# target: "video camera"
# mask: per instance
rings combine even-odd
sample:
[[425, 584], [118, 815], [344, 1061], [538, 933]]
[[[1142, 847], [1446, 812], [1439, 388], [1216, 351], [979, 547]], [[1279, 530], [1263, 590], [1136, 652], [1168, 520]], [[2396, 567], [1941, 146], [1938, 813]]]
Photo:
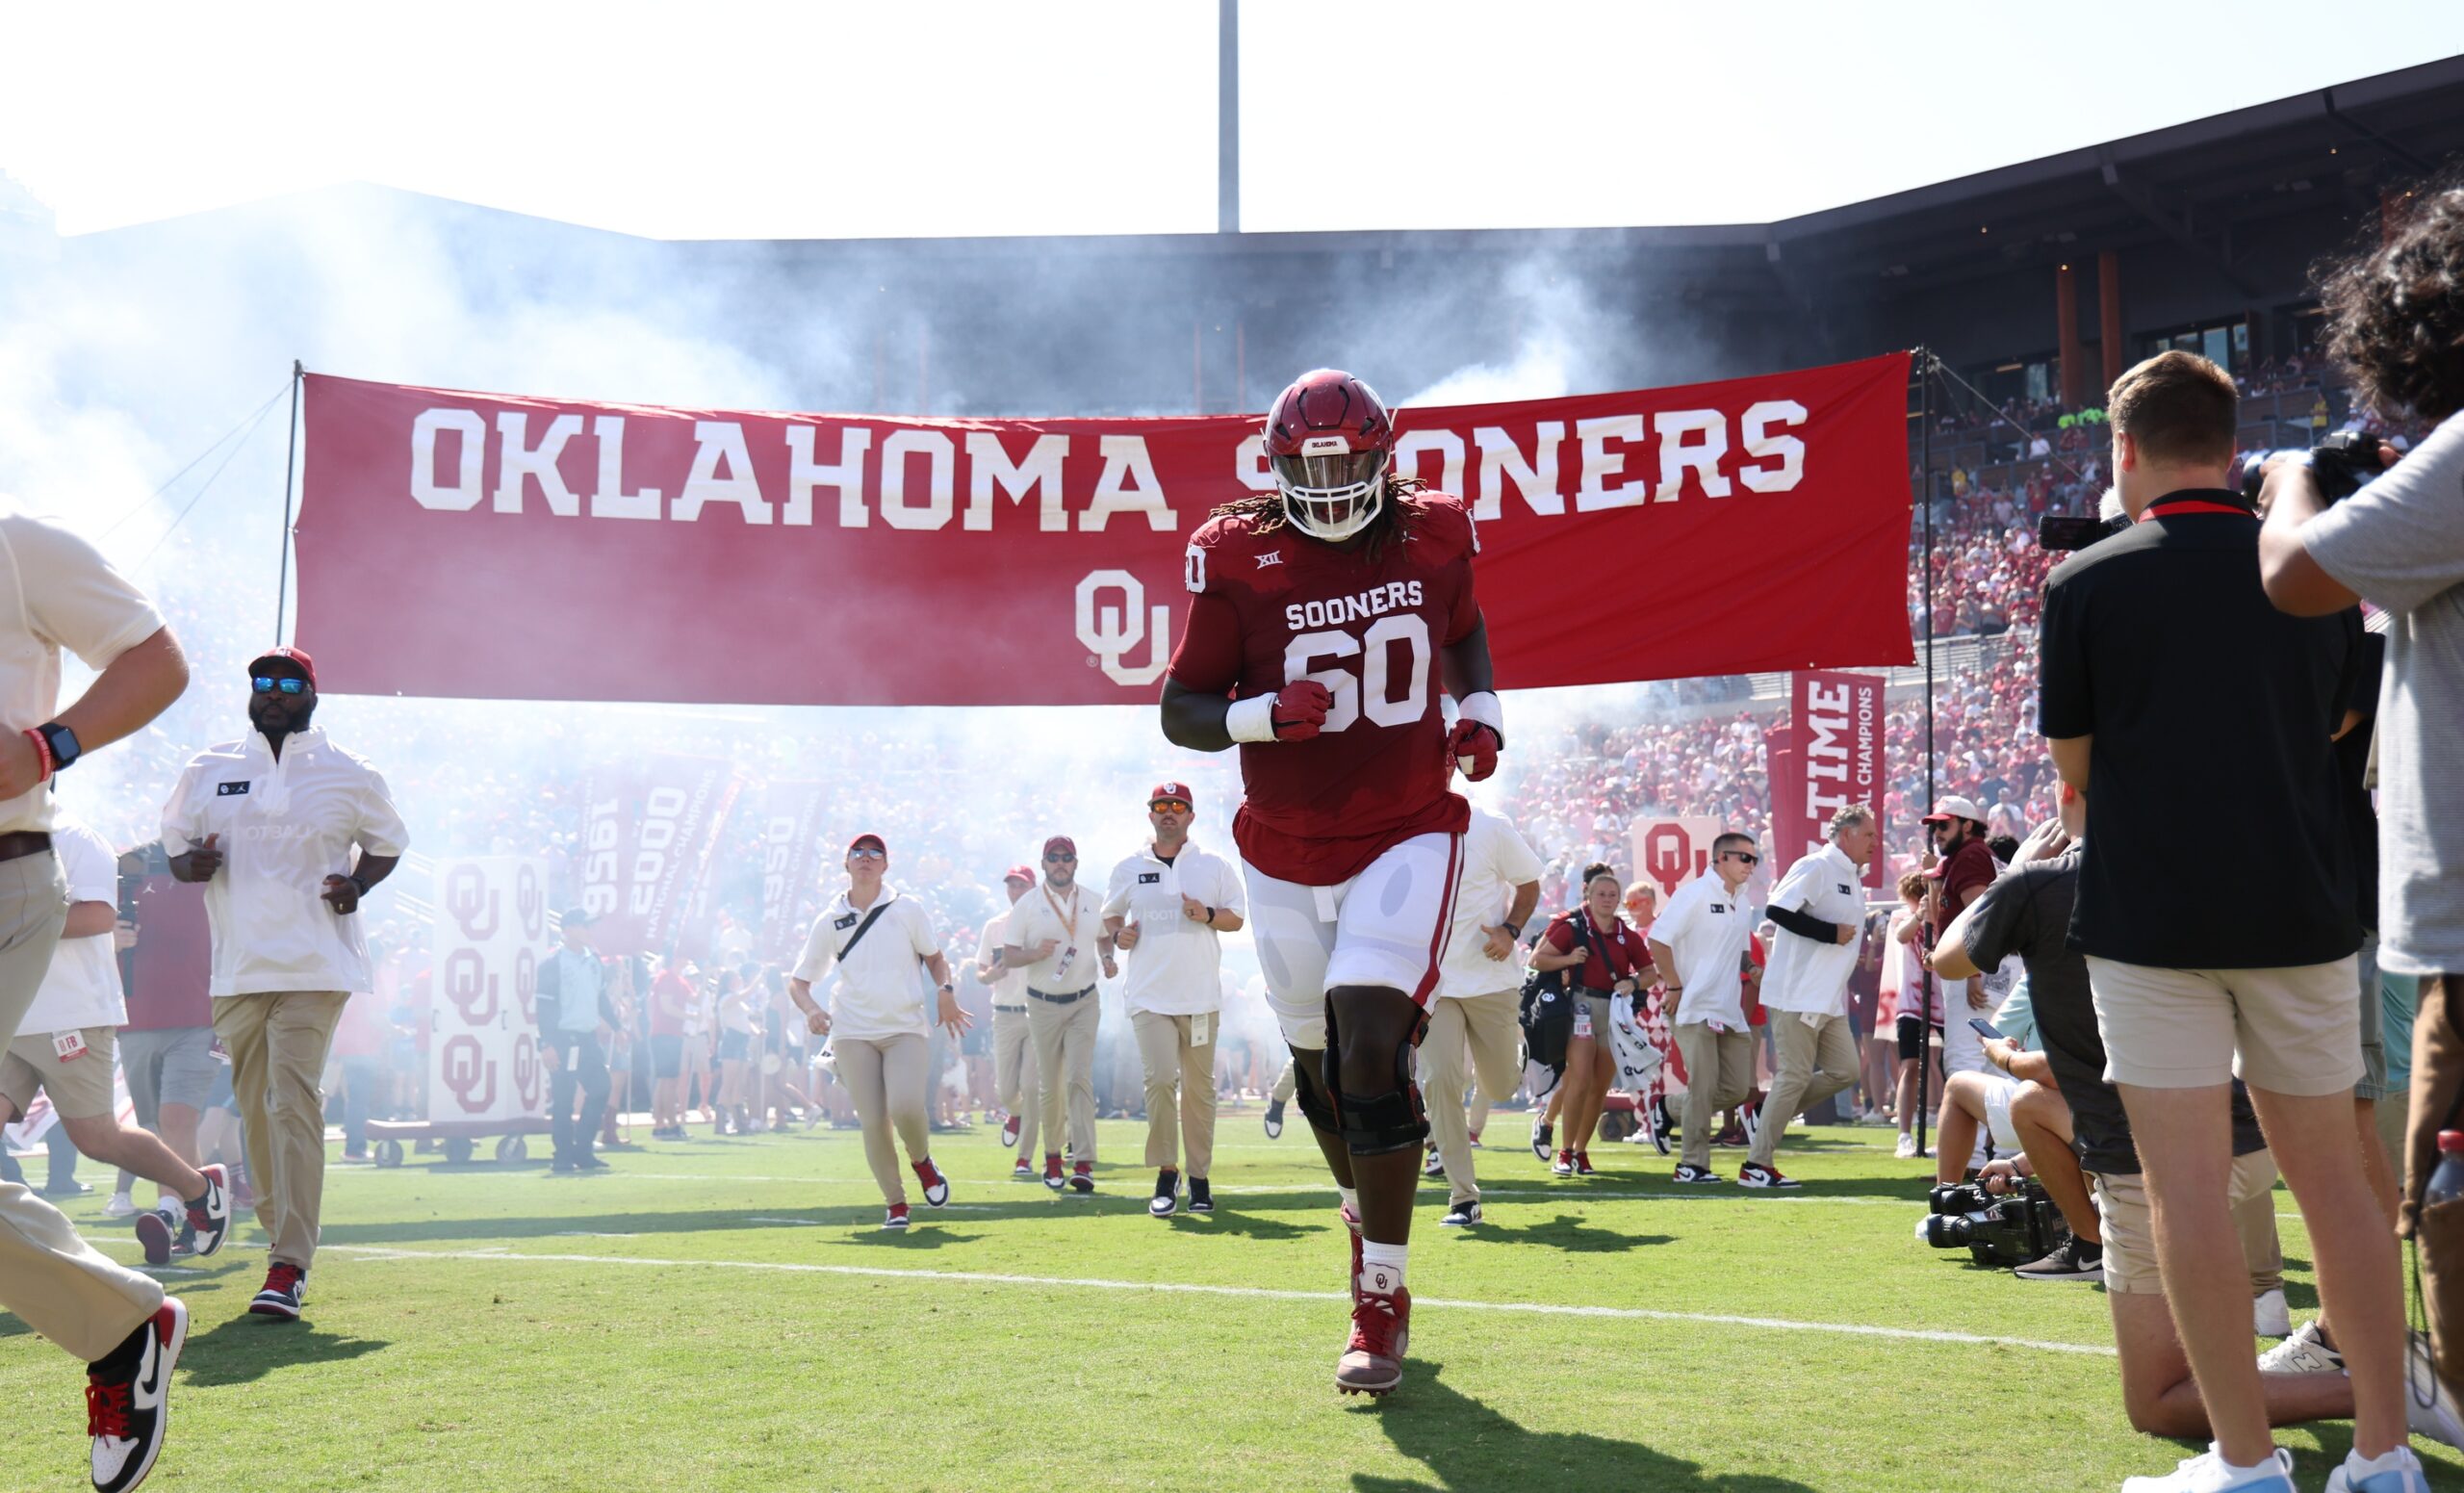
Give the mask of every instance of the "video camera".
[[2048, 1193], [2033, 1178], [2017, 1178], [2009, 1192], [1996, 1195], [1978, 1182], [1938, 1185], [1929, 1194], [1930, 1216], [1923, 1221], [1918, 1235], [1928, 1246], [1942, 1249], [1967, 1248], [1976, 1263], [2012, 1269], [2040, 1259], [2061, 1246], [2070, 1236], [2067, 1224]]
[[2380, 458], [2380, 437], [2361, 430], [2343, 430], [2324, 436], [2311, 450], [2255, 452], [2244, 461], [2241, 488], [2246, 498], [2255, 503], [2261, 491], [2265, 463], [2283, 455], [2309, 465], [2323, 498], [2331, 504], [2352, 494], [2384, 470]]

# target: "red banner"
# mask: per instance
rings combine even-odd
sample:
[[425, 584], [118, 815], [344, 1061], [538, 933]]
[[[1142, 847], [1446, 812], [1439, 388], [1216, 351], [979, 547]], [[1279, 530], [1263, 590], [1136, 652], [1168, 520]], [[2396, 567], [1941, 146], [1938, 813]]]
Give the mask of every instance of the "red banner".
[[594, 771], [586, 779], [580, 887], [582, 907], [600, 922], [596, 947], [603, 954], [667, 953], [677, 939], [742, 783], [726, 760], [658, 753], [640, 764]]
[[[464, 393], [313, 375], [306, 380], [298, 637], [334, 691], [428, 696], [806, 704], [1033, 705], [1149, 702], [1172, 649], [1186, 539], [1217, 503], [1270, 486], [1256, 418], [922, 420], [657, 408]], [[1399, 412], [1400, 468], [1470, 502], [1482, 528], [1478, 586], [1501, 684], [1521, 688], [1912, 659], [1904, 602], [1910, 495], [1905, 442], [1906, 354], [1850, 364], [1663, 390]]]
[[[1880, 815], [1885, 785], [1885, 679], [1873, 675], [1799, 671], [1791, 684], [1791, 724], [1783, 742], [1772, 751], [1773, 831], [1779, 872], [1824, 842], [1832, 813], [1847, 804], [1864, 805]], [[1864, 870], [1863, 885], [1877, 890], [1884, 886], [1884, 857], [1878, 853]]]

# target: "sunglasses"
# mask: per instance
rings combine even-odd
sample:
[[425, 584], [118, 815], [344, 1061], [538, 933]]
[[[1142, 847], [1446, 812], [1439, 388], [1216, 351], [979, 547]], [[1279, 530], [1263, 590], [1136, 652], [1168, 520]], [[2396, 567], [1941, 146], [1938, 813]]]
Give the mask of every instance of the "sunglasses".
[[878, 860], [886, 859], [886, 851], [876, 847], [860, 847], [852, 849], [849, 853], [850, 859]]
[[1150, 811], [1176, 812], [1190, 812], [1192, 806], [1187, 801], [1175, 799], [1162, 799], [1150, 803]]
[[251, 679], [252, 692], [259, 695], [278, 692], [288, 695], [299, 695], [310, 687], [307, 681], [294, 677], [275, 678], [259, 676]]
[[1051, 853], [1044, 856], [1043, 861], [1048, 863], [1075, 862], [1078, 858], [1073, 854]]
[[1753, 853], [1732, 851], [1723, 853], [1724, 858], [1738, 860], [1750, 865], [1758, 863], [1759, 855]]

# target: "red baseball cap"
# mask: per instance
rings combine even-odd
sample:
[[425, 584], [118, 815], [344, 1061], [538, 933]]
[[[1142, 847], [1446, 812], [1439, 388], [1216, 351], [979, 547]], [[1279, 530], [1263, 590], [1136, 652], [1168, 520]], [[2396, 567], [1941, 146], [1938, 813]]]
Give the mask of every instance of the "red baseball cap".
[[881, 836], [871, 832], [864, 832], [852, 838], [847, 847], [850, 853], [869, 843], [886, 854], [886, 844]]
[[277, 647], [265, 651], [250, 661], [249, 668], [252, 675], [257, 665], [270, 660], [280, 660], [290, 662], [301, 670], [312, 689], [318, 686], [316, 669], [313, 659], [307, 652], [294, 647]]
[[1018, 881], [1032, 886], [1037, 882], [1038, 878], [1034, 870], [1027, 865], [1019, 864], [1010, 868], [1004, 875], [1004, 881]]
[[1073, 840], [1067, 836], [1056, 835], [1047, 838], [1042, 847], [1044, 853], [1048, 855], [1058, 850], [1076, 855], [1076, 847]]
[[1147, 801], [1151, 807], [1156, 802], [1168, 799], [1181, 801], [1194, 807], [1194, 795], [1186, 784], [1174, 782], [1168, 782], [1159, 785], [1150, 790]]

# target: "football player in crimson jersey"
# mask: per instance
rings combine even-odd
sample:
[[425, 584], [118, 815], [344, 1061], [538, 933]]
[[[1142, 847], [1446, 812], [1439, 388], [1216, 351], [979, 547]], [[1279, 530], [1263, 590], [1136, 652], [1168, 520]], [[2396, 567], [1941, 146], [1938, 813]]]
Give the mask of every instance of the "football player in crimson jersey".
[[[1455, 767], [1475, 781], [1493, 773], [1503, 735], [1484, 628], [1473, 592], [1474, 526], [1462, 502], [1395, 474], [1393, 418], [1365, 383], [1341, 372], [1307, 373], [1280, 396], [1267, 418], [1266, 448], [1278, 490], [1223, 505], [1193, 535], [1187, 557], [1192, 610], [1162, 691], [1163, 730], [1175, 744], [1210, 752], [1240, 745], [1245, 798], [1234, 821], [1270, 1001], [1296, 1058], [1296, 1096], [1338, 1183], [1351, 1238], [1352, 1329], [1336, 1370], [1341, 1391], [1383, 1396], [1399, 1382], [1410, 1311], [1404, 1276], [1412, 1200], [1427, 1124], [1414, 1078], [1414, 1057], [1450, 928], [1469, 808], [1449, 786]], [[1460, 703], [1450, 729], [1441, 705], [1441, 688]]]

